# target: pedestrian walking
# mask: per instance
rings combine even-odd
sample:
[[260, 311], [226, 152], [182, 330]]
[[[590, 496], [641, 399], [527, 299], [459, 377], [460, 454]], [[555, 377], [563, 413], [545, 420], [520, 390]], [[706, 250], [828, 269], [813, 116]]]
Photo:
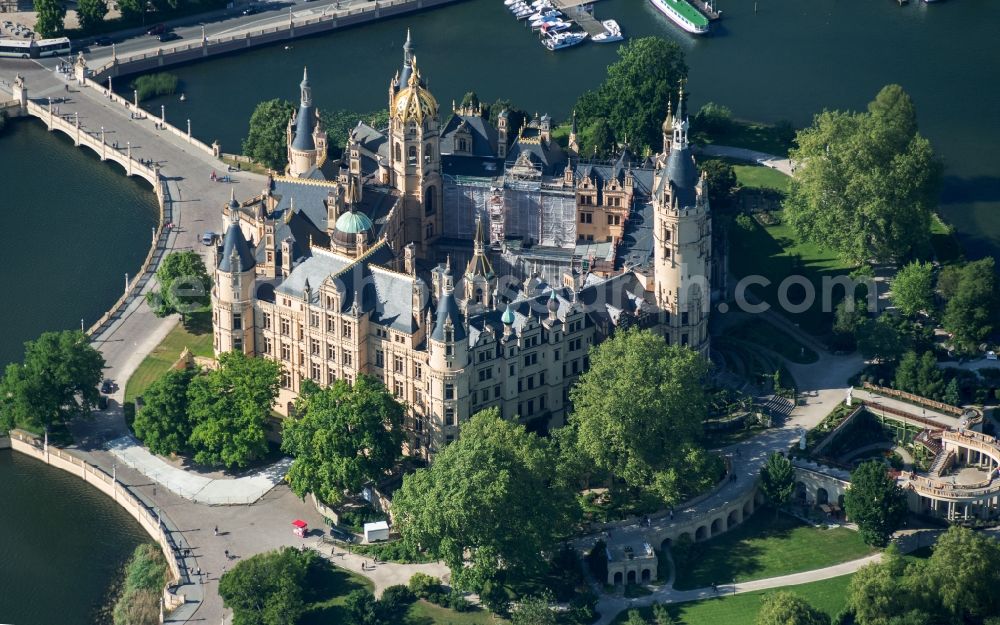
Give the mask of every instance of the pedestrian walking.
[[228, 550], [227, 548], [224, 552], [225, 556], [227, 560], [230, 559], [230, 555]]
[[217, 536], [218, 536], [218, 528], [216, 525], [214, 528], [214, 535]]

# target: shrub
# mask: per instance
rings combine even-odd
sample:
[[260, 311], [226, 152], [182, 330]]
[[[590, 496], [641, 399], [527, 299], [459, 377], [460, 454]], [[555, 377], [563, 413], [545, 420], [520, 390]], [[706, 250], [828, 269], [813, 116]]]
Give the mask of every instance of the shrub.
[[121, 597], [116, 601], [113, 612], [113, 621], [115, 625], [145, 625], [158, 622], [159, 612], [159, 598], [166, 580], [167, 572], [165, 560], [158, 546], [151, 543], [144, 543], [136, 548], [124, 571], [125, 580]]
[[414, 602], [416, 598], [413, 592], [406, 585], [394, 585], [385, 588], [378, 603], [383, 614], [388, 617], [392, 621], [399, 621], [397, 617], [405, 611], [407, 606]]
[[431, 593], [440, 592], [441, 588], [440, 579], [417, 571], [410, 579], [408, 585], [409, 590], [417, 597], [426, 599]]
[[602, 583], [607, 579], [608, 568], [607, 567], [607, 548], [606, 543], [602, 540], [598, 540], [586, 557], [587, 563], [594, 577]]

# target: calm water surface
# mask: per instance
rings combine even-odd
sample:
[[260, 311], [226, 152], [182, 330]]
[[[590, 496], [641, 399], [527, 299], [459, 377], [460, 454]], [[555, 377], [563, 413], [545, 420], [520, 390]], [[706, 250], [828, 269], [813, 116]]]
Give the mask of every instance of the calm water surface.
[[104, 604], [107, 594], [136, 546], [150, 539], [137, 522], [109, 498], [69, 474], [22, 455], [5, 450], [0, 452], [0, 607], [0, 622], [21, 625], [90, 625], [96, 622], [97, 611]]
[[49, 133], [40, 121], [16, 120], [0, 133], [0, 257], [6, 277], [0, 312], [0, 367], [23, 357], [23, 343], [44, 331], [79, 328], [81, 318], [87, 327], [107, 311], [124, 290], [124, 273], [135, 273], [146, 256], [158, 212], [155, 196], [149, 186], [138, 178], [127, 178], [116, 164], [103, 163], [91, 151], [74, 147], [71, 141], [58, 133]]
[[[942, 202], [943, 214], [957, 226], [972, 256], [1000, 253], [1000, 14], [1000, 5], [976, 0], [951, 0], [930, 5], [916, 1], [902, 8], [890, 0], [718, 0], [725, 16], [714, 36], [695, 40], [680, 31], [642, 0], [603, 0], [596, 5], [598, 18], [616, 18], [628, 36], [658, 35], [678, 41], [687, 51], [693, 106], [709, 101], [726, 104], [740, 117], [770, 121], [786, 119], [803, 126], [822, 108], [862, 108], [887, 82], [901, 83], [916, 101], [921, 128], [948, 166]], [[194, 133], [206, 140], [219, 139], [225, 151], [237, 153], [254, 105], [273, 96], [296, 100], [302, 65], [309, 65], [314, 97], [319, 106], [363, 111], [386, 106], [388, 80], [398, 67], [406, 27], [412, 27], [418, 63], [443, 108], [473, 89], [486, 101], [505, 96], [529, 111], [549, 112], [558, 119], [567, 117], [579, 93], [601, 82], [606, 65], [616, 59], [615, 45], [588, 44], [556, 53], [544, 51], [525, 28], [508, 14], [500, 0], [470, 0], [445, 8], [294, 42], [288, 51], [278, 45], [171, 70], [180, 75], [188, 101], [180, 103], [175, 95], [151, 102], [153, 109], [164, 102], [168, 118], [182, 128], [190, 117]]]

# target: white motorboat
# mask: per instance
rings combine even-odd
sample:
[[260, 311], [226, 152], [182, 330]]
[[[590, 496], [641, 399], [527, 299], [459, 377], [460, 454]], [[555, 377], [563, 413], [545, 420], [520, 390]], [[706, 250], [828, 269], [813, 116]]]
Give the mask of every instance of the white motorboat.
[[515, 17], [519, 20], [526, 19], [530, 17], [532, 9], [528, 8], [514, 13]]
[[547, 19], [562, 18], [562, 13], [556, 10], [546, 10], [544, 11], [540, 11], [529, 16], [529, 19], [533, 22], [540, 20]]
[[591, 37], [592, 41], [599, 43], [606, 43], [620, 41], [624, 39], [619, 24], [614, 20], [605, 20], [601, 22], [606, 32]]
[[521, 0], [504, 0], [504, 5], [506, 6], [510, 6], [514, 4], [521, 2]]
[[542, 37], [542, 45], [551, 51], [554, 51], [573, 46], [583, 42], [589, 36], [584, 32], [562, 32], [564, 33], [548, 34]]
[[547, 23], [543, 24], [540, 28], [542, 33], [557, 33], [569, 29], [572, 25], [572, 21], [564, 21], [560, 20], [559, 22]]
[[532, 30], [539, 30], [546, 26], [553, 26], [559, 24], [563, 24], [567, 22], [559, 18], [554, 18], [552, 19], [546, 19], [538, 20], [531, 22], [531, 26]]

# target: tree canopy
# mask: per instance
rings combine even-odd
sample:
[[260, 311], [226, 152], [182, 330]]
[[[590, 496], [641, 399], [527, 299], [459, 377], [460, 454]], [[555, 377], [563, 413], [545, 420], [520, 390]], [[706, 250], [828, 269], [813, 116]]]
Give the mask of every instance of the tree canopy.
[[134, 434], [154, 453], [164, 455], [178, 453], [187, 448], [192, 426], [188, 413], [188, 388], [196, 373], [194, 369], [169, 371], [150, 385], [143, 394], [142, 407], [137, 411], [133, 425]]
[[196, 461], [203, 464], [242, 468], [268, 452], [266, 433], [271, 407], [278, 393], [280, 365], [268, 359], [248, 357], [241, 352], [227, 352], [220, 355], [218, 368], [195, 377], [188, 386], [189, 415], [193, 426], [189, 442]]
[[764, 596], [761, 601], [761, 606], [754, 623], [758, 625], [830, 625], [830, 618], [824, 613], [811, 606], [807, 601], [792, 592], [784, 591], [779, 591]]
[[930, 237], [931, 214], [936, 206], [942, 168], [934, 156], [929, 142], [917, 132], [910, 99], [898, 86], [890, 85], [882, 90], [867, 113], [825, 111], [816, 116], [812, 126], [797, 133], [798, 148], [791, 150], [791, 158], [798, 164], [785, 205], [786, 216], [798, 235], [808, 241], [831, 248], [847, 261], [855, 263], [896, 260], [928, 251]]
[[588, 125], [599, 118], [605, 119], [614, 136], [629, 143], [637, 152], [647, 148], [659, 150], [662, 143], [662, 124], [666, 116], [668, 103], [675, 93], [681, 80], [686, 78], [688, 71], [683, 52], [677, 43], [656, 37], [632, 38], [618, 50], [619, 59], [608, 67], [606, 79], [599, 87], [583, 94], [575, 105], [579, 124]]
[[328, 504], [340, 503], [346, 493], [357, 493], [366, 482], [379, 479], [399, 459], [404, 436], [402, 430], [404, 407], [394, 399], [381, 382], [368, 375], [359, 375], [353, 386], [340, 379], [322, 390], [312, 384], [300, 395], [295, 408], [295, 417], [285, 421], [282, 449], [295, 458], [286, 478], [292, 490], [301, 498], [311, 491]]
[[997, 293], [994, 258], [989, 257], [966, 264], [958, 273], [953, 295], [948, 299], [942, 321], [944, 328], [952, 334], [952, 339], [956, 347], [963, 351], [970, 352], [976, 350], [979, 344], [987, 338], [993, 329], [997, 311]]
[[160, 290], [147, 292], [147, 301], [157, 316], [162, 317], [179, 312], [184, 319], [191, 313], [210, 310], [212, 282], [202, 257], [195, 251], [173, 251], [165, 257], [155, 273]]
[[844, 498], [844, 507], [848, 518], [858, 525], [861, 537], [868, 544], [881, 547], [886, 545], [894, 532], [902, 526], [907, 514], [907, 506], [905, 494], [889, 474], [885, 465], [879, 459], [861, 463], [851, 474], [851, 486], [846, 492]]
[[36, 13], [35, 31], [43, 38], [53, 37], [61, 32], [64, 28], [64, 24], [66, 13], [65, 5], [59, 0], [34, 0], [34, 9]]
[[579, 445], [598, 467], [607, 471], [633, 488], [648, 488], [668, 503], [676, 502], [682, 494], [689, 493], [713, 482], [717, 475], [705, 475], [707, 460], [698, 442], [707, 413], [707, 402], [702, 383], [707, 371], [707, 362], [699, 354], [687, 348], [668, 344], [663, 338], [647, 330], [630, 329], [619, 332], [592, 350], [590, 367], [569, 392], [574, 408], [570, 424], [577, 428]]
[[892, 545], [886, 552], [881, 562], [865, 566], [855, 573], [849, 586], [847, 599], [857, 625], [890, 625], [987, 624], [1000, 613], [1000, 594], [994, 592], [1000, 582], [1000, 547], [994, 539], [959, 526], [952, 526], [939, 537], [930, 558], [906, 562]]
[[774, 451], [761, 468], [760, 488], [769, 502], [777, 509], [789, 501], [794, 491], [795, 477], [794, 469], [789, 459], [782, 454]]
[[295, 109], [291, 103], [282, 99], [273, 99], [258, 103], [250, 119], [248, 133], [242, 144], [242, 150], [244, 155], [271, 169], [282, 172], [287, 164], [287, 141], [286, 132], [288, 124]]
[[88, 414], [99, 398], [98, 386], [103, 377], [104, 360], [101, 354], [91, 346], [87, 337], [80, 331], [43, 332], [36, 340], [25, 342], [25, 353], [22, 363], [9, 363], [0, 382], [0, 432], [16, 426], [38, 430], [81, 414]]
[[933, 309], [934, 297], [933, 270], [932, 265], [928, 262], [914, 261], [899, 269], [891, 284], [892, 300], [895, 305], [904, 315], [913, 316]]
[[921, 357], [912, 350], [905, 353], [900, 360], [896, 370], [894, 385], [897, 389], [935, 399], [939, 399], [944, 389], [943, 373], [937, 365], [937, 359], [932, 351], [925, 351]]
[[304, 587], [312, 561], [316, 556], [311, 550], [304, 552], [288, 547], [279, 550], [262, 553], [241, 560], [230, 570], [223, 574], [219, 582], [219, 594], [227, 607], [233, 611], [233, 625], [294, 625], [305, 610]]
[[549, 443], [519, 425], [502, 419], [495, 408], [477, 414], [461, 427], [459, 438], [441, 451], [430, 466], [405, 476], [401, 487], [393, 496], [393, 518], [404, 540], [428, 550], [431, 554], [444, 560], [451, 569], [453, 583], [459, 588], [479, 591], [488, 585], [518, 579], [544, 568], [543, 552], [569, 531], [577, 511], [575, 496], [558, 478], [555, 455]]
[[350, 132], [356, 127], [360, 120], [376, 129], [383, 129], [388, 127], [389, 119], [388, 109], [383, 109], [361, 113], [347, 109], [336, 109], [334, 110], [321, 110], [320, 114], [323, 124], [328, 136], [328, 148], [331, 154], [338, 153], [343, 149], [349, 137]]
[[85, 30], [90, 30], [103, 23], [105, 17], [108, 11], [107, 0], [78, 0], [77, 5], [77, 14], [81, 27]]
[[699, 163], [699, 169], [705, 174], [708, 192], [708, 197], [710, 205], [713, 210], [723, 210], [731, 207], [734, 200], [737, 180], [733, 165], [717, 159], [708, 159]]

